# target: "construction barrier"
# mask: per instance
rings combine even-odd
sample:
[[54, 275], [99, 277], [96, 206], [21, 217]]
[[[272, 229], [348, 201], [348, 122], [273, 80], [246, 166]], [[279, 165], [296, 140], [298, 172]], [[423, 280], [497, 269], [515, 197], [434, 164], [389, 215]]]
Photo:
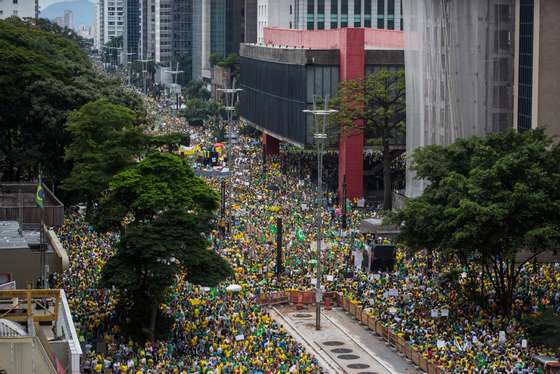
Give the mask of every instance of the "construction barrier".
[[365, 325], [366, 326], [368, 326], [368, 311], [364, 309], [361, 314], [361, 323]]
[[360, 305], [356, 305], [356, 307], [354, 313], [354, 318], [361, 322], [361, 318], [363, 307]]
[[337, 297], [337, 304], [340, 306], [342, 306], [344, 301], [344, 297], [343, 297], [342, 293], [336, 293]]
[[413, 349], [412, 352], [411, 356], [411, 360], [415, 365], [419, 366], [420, 364], [420, 359], [421, 355], [420, 352], [417, 351]]
[[377, 323], [376, 326], [376, 331], [377, 335], [378, 335], [385, 338], [387, 337], [387, 328], [380, 323]]
[[387, 330], [387, 339], [390, 345], [394, 346], [393, 347], [397, 348], [397, 337], [392, 331], [390, 327]]
[[[420, 352], [416, 350], [407, 342], [405, 338], [394, 333], [389, 327], [385, 327], [372, 316], [363, 307], [363, 306], [351, 303], [348, 298], [342, 298], [339, 302], [343, 309], [378, 335], [382, 337], [390, 343], [397, 350], [402, 353], [423, 371], [429, 374], [445, 374], [446, 371], [423, 356]], [[337, 294], [340, 298], [343, 295]]]
[[367, 324], [369, 329], [373, 331], [374, 333], [376, 330], [376, 319], [372, 316], [368, 316], [368, 322]]
[[349, 303], [349, 308], [348, 312], [349, 312], [351, 316], [355, 316], [356, 306], [357, 305], [353, 303]]

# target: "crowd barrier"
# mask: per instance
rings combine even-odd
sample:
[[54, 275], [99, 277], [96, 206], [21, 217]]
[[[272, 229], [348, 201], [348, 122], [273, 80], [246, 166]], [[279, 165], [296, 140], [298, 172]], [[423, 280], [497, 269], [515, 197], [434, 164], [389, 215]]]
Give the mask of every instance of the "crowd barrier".
[[[446, 371], [422, 355], [422, 353], [414, 349], [403, 337], [393, 333], [391, 329], [384, 325], [369, 314], [367, 309], [343, 296], [341, 293], [333, 292], [328, 292], [324, 294], [323, 302], [328, 299], [331, 303], [339, 305], [354, 318], [376, 334], [384, 339], [398, 351], [405, 355], [408, 359], [425, 372], [429, 374], [446, 374]], [[278, 305], [283, 304], [308, 305], [315, 304], [315, 291], [301, 291], [291, 290], [258, 295], [257, 300], [258, 305]]]
[[365, 326], [376, 334], [384, 339], [398, 351], [405, 355], [411, 361], [422, 370], [429, 374], [446, 374], [447, 372], [443, 369], [423, 356], [422, 353], [414, 349], [403, 337], [393, 333], [390, 328], [385, 326], [368, 313], [368, 310], [358, 304], [353, 302], [339, 294], [337, 299], [344, 310]]
[[[263, 305], [299, 304], [308, 305], [315, 304], [315, 291], [301, 291], [292, 290], [288, 291], [282, 291], [265, 294], [261, 294], [256, 297], [256, 302], [260, 305], [265, 306]], [[341, 297], [337, 292], [326, 292], [323, 296], [323, 303], [327, 300], [335, 304], [340, 305]]]

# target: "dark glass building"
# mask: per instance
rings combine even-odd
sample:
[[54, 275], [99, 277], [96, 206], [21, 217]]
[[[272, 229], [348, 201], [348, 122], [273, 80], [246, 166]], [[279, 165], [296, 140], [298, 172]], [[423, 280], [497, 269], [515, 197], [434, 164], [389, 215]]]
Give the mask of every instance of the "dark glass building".
[[125, 0], [124, 18], [123, 41], [123, 50], [127, 61], [134, 61], [139, 59], [141, 20], [141, 2], [138, 0]]
[[172, 6], [172, 64], [174, 69], [179, 63], [179, 70], [185, 72], [179, 76], [179, 83], [184, 84], [191, 79], [192, 69], [193, 35], [193, 0], [174, 0]]

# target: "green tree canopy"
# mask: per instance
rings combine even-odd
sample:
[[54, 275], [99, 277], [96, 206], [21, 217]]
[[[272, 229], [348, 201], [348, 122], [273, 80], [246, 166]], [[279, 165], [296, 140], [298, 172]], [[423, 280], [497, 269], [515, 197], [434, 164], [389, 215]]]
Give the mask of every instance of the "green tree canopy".
[[233, 273], [227, 261], [208, 248], [208, 242], [206, 238], [213, 226], [214, 211], [218, 206], [218, 195], [201, 179], [195, 176], [192, 170], [185, 161], [172, 154], [154, 152], [132, 167], [116, 175], [110, 183], [110, 189], [103, 200], [97, 217], [99, 228], [119, 228], [121, 233], [117, 254], [109, 260], [103, 274], [103, 284], [108, 287], [114, 286], [120, 290], [128, 305], [137, 311], [148, 307], [149, 314], [132, 312], [131, 315], [140, 316], [139, 324], [154, 337], [158, 306], [179, 272], [185, 272], [189, 281], [207, 286], [214, 286]]
[[381, 139], [383, 159], [384, 200], [384, 209], [389, 211], [392, 207], [392, 182], [391, 167], [394, 156], [390, 148], [404, 131], [404, 124], [406, 104], [405, 97], [405, 87], [404, 70], [390, 71], [386, 69], [381, 69], [376, 72], [367, 76], [362, 80], [353, 80], [341, 82], [335, 104], [339, 111], [335, 118], [342, 131], [343, 135], [350, 135], [355, 131], [363, 129], [367, 137], [372, 137]]
[[[390, 219], [395, 223], [402, 223], [400, 240], [413, 250], [428, 249], [435, 250], [447, 258], [454, 258], [477, 274], [482, 274], [479, 278], [479, 289], [484, 290], [483, 277], [489, 278], [502, 312], [506, 314], [510, 313], [519, 274], [524, 263], [547, 250], [557, 250], [560, 244], [560, 191], [557, 187], [560, 182], [560, 147], [540, 130], [521, 134], [511, 131], [491, 135], [485, 138], [462, 139], [447, 147], [434, 145], [417, 150], [414, 154], [414, 164], [418, 177], [430, 182], [422, 196], [408, 201], [406, 208], [398, 212]], [[530, 256], [519, 256], [528, 252]]]
[[77, 111], [71, 113], [66, 126], [66, 131], [72, 135], [72, 143], [66, 148], [66, 160], [73, 162], [73, 168], [68, 177], [64, 180], [62, 188], [71, 192], [75, 202], [87, 202], [89, 206], [100, 197], [102, 192], [106, 190], [112, 177], [134, 163], [136, 159], [144, 152], [148, 139], [143, 133], [143, 128], [136, 125], [136, 116], [133, 111], [121, 105], [111, 103], [108, 99], [100, 99], [85, 105]]
[[90, 60], [80, 47], [74, 34], [53, 26], [47, 20], [41, 20], [38, 27], [18, 19], [0, 20], [0, 103], [0, 180], [28, 180], [34, 178], [41, 168], [44, 178], [56, 184], [68, 175], [72, 164], [64, 160], [64, 149], [71, 142], [71, 137], [64, 127], [68, 114], [84, 105], [101, 97], [107, 97], [113, 102], [127, 105], [137, 112], [140, 121], [143, 116], [143, 107], [141, 101], [133, 94], [121, 88], [117, 79], [110, 79], [96, 71]]
[[183, 90], [183, 94], [190, 99], [194, 99], [209, 100], [211, 96], [210, 91], [206, 87], [205, 83], [202, 81], [196, 81], [192, 80], [187, 84]]

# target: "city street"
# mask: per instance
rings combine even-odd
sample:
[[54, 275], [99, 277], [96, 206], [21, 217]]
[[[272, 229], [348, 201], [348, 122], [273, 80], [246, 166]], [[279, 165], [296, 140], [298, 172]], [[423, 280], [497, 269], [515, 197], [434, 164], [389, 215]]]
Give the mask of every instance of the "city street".
[[395, 374], [418, 373], [417, 369], [393, 349], [383, 340], [352, 318], [340, 308], [334, 308], [330, 311], [324, 310], [321, 314], [322, 323], [320, 332], [315, 329], [315, 317], [314, 308], [299, 310], [292, 306], [281, 306], [270, 309], [271, 316], [279, 323], [283, 324], [292, 335], [310, 351], [316, 355], [321, 366], [330, 373], [367, 374], [377, 373], [382, 374]]

